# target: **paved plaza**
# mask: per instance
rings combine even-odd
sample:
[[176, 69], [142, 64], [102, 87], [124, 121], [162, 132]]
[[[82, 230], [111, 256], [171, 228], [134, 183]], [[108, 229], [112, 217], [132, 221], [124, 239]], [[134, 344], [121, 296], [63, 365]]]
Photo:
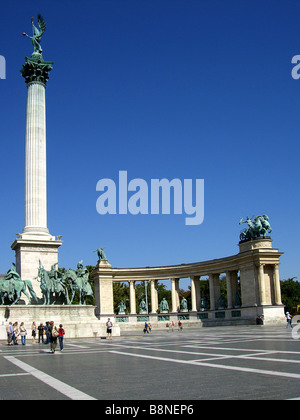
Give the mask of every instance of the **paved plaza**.
[[128, 333], [110, 340], [98, 338], [84, 339], [65, 339], [64, 350], [61, 354], [58, 348], [54, 355], [50, 353], [48, 346], [41, 344], [32, 345], [30, 341], [24, 346], [8, 346], [3, 340], [0, 344], [0, 400], [13, 399], [17, 400], [86, 399], [107, 400], [106, 406], [111, 406], [119, 401], [135, 400], [137, 405], [140, 400], [162, 402], [167, 400], [177, 402], [210, 399], [234, 400], [245, 399], [300, 399], [300, 340], [293, 339], [291, 332], [284, 327], [272, 327], [250, 326], [240, 327], [206, 328], [180, 331], [157, 331], [144, 335], [143, 332]]

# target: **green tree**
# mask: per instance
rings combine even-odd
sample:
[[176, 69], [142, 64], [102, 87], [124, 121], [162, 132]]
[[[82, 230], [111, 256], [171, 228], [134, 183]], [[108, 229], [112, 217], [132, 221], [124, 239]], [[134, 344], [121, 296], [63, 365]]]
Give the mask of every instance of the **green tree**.
[[289, 313], [293, 314], [297, 311], [295, 309], [299, 304], [300, 306], [300, 283], [294, 279], [298, 277], [295, 277], [280, 281], [281, 286], [282, 302], [285, 307], [285, 310], [291, 312]]
[[114, 282], [113, 285], [114, 308], [114, 313], [118, 314], [118, 307], [122, 300], [123, 300], [126, 306], [126, 310], [125, 313], [129, 313], [130, 311], [129, 305], [130, 305], [129, 291], [129, 287], [128, 283], [122, 282]]
[[93, 296], [87, 296], [86, 300], [86, 304], [95, 306], [94, 288], [94, 282], [92, 278], [92, 274], [95, 268], [94, 266], [87, 265], [86, 268], [88, 270], [89, 274], [89, 282], [91, 286], [93, 292]]
[[[166, 285], [158, 282], [157, 284], [158, 302], [158, 306], [164, 297], [166, 299], [168, 303], [170, 308], [171, 308], [171, 291], [166, 289]], [[146, 300], [145, 281], [140, 283], [136, 283], [136, 304], [137, 312], [139, 309], [139, 304], [143, 298], [146, 303]], [[151, 284], [149, 280], [147, 283], [147, 290], [148, 312], [152, 311], [151, 310]]]
[[[130, 313], [130, 295], [129, 286], [127, 282], [114, 282], [113, 285], [114, 307], [114, 311], [117, 315], [119, 305], [122, 300], [125, 302], [126, 308], [125, 313]], [[151, 284], [148, 280], [147, 285], [145, 289], [145, 282], [136, 282], [135, 286], [136, 304], [136, 309], [139, 313], [139, 305], [142, 300], [146, 301], [146, 291], [147, 289], [148, 312], [151, 312]], [[164, 297], [167, 301], [171, 309], [171, 291], [166, 289], [166, 285], [159, 283], [157, 284], [158, 298], [158, 302], [159, 304]]]

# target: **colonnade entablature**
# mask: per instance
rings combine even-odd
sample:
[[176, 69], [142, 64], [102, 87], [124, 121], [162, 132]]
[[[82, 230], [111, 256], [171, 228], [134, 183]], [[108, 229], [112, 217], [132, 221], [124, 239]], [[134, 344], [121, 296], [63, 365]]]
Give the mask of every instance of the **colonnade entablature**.
[[[94, 272], [95, 295], [98, 315], [103, 316], [113, 315], [113, 282], [128, 282], [130, 286], [130, 314], [133, 315], [137, 313], [135, 294], [135, 282], [151, 282], [151, 314], [157, 314], [159, 306], [157, 288], [157, 281], [169, 280], [171, 284], [171, 294], [172, 300], [169, 313], [178, 313], [182, 311], [179, 299], [179, 293], [180, 279], [190, 278], [191, 286], [191, 302], [190, 313], [197, 313], [205, 310], [212, 311], [217, 311], [221, 309], [258, 307], [269, 306], [282, 306], [279, 273], [279, 258], [282, 254], [276, 249], [272, 248], [272, 239], [267, 237], [239, 243], [239, 253], [233, 256], [201, 262], [167, 266], [127, 268], [114, 268], [105, 260], [99, 260]], [[209, 280], [209, 302], [203, 302], [200, 290], [200, 282], [203, 277]], [[220, 294], [220, 274], [226, 277], [227, 303]]]

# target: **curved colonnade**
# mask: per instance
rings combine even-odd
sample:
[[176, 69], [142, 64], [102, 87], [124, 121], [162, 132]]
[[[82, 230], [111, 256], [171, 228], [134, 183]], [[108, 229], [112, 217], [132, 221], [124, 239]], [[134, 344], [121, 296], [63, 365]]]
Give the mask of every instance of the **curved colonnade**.
[[[94, 273], [95, 295], [97, 308], [95, 313], [99, 319], [104, 321], [107, 317], [115, 316], [113, 308], [113, 282], [128, 282], [130, 286], [130, 313], [125, 316], [117, 316], [116, 319], [124, 328], [145, 320], [152, 322], [170, 320], [181, 320], [192, 321], [205, 325], [213, 325], [238, 323], [255, 323], [257, 316], [263, 315], [265, 323], [276, 324], [285, 321], [281, 295], [279, 273], [279, 258], [282, 254], [276, 249], [272, 249], [272, 238], [260, 238], [239, 244], [239, 253], [233, 256], [202, 262], [170, 266], [156, 267], [126, 268], [113, 268], [107, 261], [99, 260]], [[136, 314], [135, 283], [144, 281], [151, 282], [151, 309], [149, 314]], [[172, 301], [169, 313], [158, 313], [159, 304], [157, 290], [157, 284], [158, 280], [170, 280]], [[179, 292], [180, 278], [190, 278], [191, 284], [191, 307], [189, 311], [180, 311]], [[201, 304], [200, 281], [204, 276], [209, 278], [209, 301], [205, 307]], [[226, 274], [227, 302], [221, 302], [220, 295], [220, 274]], [[240, 284], [240, 296], [237, 295], [238, 287], [238, 277]]]

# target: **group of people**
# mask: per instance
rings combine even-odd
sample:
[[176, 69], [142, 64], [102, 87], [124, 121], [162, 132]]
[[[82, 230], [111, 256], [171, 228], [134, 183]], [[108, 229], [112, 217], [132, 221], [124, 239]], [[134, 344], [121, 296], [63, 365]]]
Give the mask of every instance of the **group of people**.
[[[44, 324], [40, 323], [38, 327], [35, 322], [32, 323], [31, 328], [32, 344], [36, 344], [36, 338], [38, 334], [38, 343], [46, 344], [50, 344], [51, 353], [55, 353], [57, 345], [57, 341], [59, 339], [60, 351], [63, 351], [63, 343], [65, 332], [61, 323], [58, 328], [55, 326], [53, 321], [48, 321]], [[7, 334], [7, 342], [9, 346], [14, 345], [18, 345], [19, 336], [21, 338], [21, 344], [26, 346], [26, 339], [28, 334], [23, 321], [19, 326], [19, 322], [9, 322], [6, 328]]]
[[[18, 321], [13, 323], [11, 322], [10, 321], [6, 328], [8, 345], [18, 345], [19, 343], [19, 337], [21, 337], [21, 344], [24, 345], [26, 344], [27, 331], [23, 322], [19, 325]], [[33, 343], [35, 343], [35, 338], [34, 331], [36, 331], [36, 325], [34, 321], [31, 328], [32, 330]]]
[[152, 327], [151, 323], [146, 321], [144, 327], [144, 331], [143, 329], [144, 334], [149, 333], [147, 334], [151, 333]]
[[[173, 333], [176, 326], [176, 325], [173, 320], [172, 322], [167, 323], [166, 326], [168, 332], [170, 329], [170, 327]], [[177, 330], [179, 331], [182, 331], [183, 330], [183, 326], [181, 321], [179, 319], [178, 324]]]

